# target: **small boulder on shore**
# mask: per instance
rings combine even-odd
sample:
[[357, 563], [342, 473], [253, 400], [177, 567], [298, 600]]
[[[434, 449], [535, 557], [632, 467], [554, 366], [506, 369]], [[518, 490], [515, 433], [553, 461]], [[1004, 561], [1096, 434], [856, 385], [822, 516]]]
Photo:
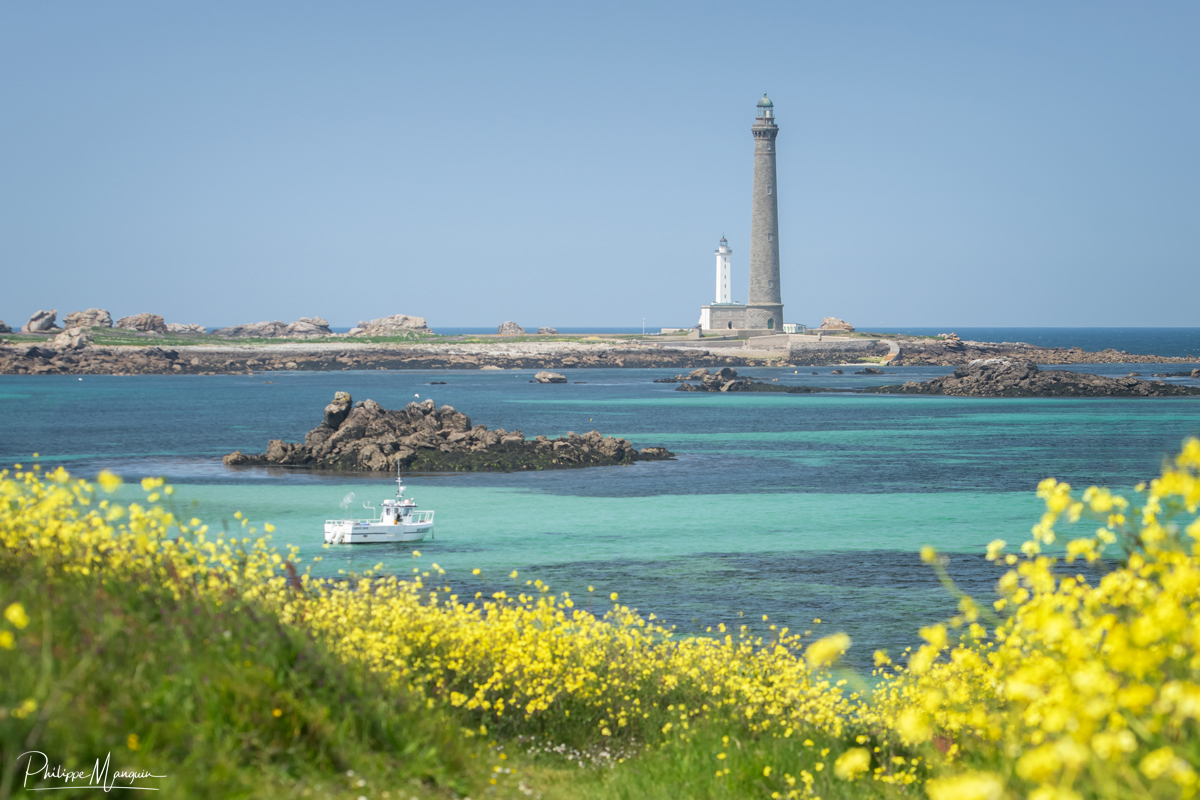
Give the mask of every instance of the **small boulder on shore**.
[[537, 330], [537, 334], [541, 335], [545, 335], [558, 334], [558, 330], [552, 327], [541, 327]]
[[297, 337], [318, 336], [324, 336], [331, 335], [332, 331], [327, 320], [320, 317], [302, 318], [288, 325], [287, 336]]
[[554, 440], [542, 435], [528, 441], [520, 431], [490, 430], [484, 425], [473, 425], [469, 417], [447, 405], [436, 407], [432, 400], [410, 403], [403, 409], [387, 410], [371, 399], [355, 403], [347, 392], [339, 392], [325, 409], [323, 422], [307, 434], [302, 444], [271, 440], [264, 454], [245, 454], [238, 450], [225, 456], [223, 462], [230, 466], [257, 465], [278, 465], [330, 470], [436, 472], [468, 470], [526, 470], [626, 464], [636, 461], [669, 459], [674, 455], [664, 448], [648, 447], [639, 452], [626, 439], [606, 437], [594, 430], [582, 435], [571, 432]]
[[90, 308], [82, 311], [71, 312], [64, 317], [63, 325], [65, 329], [76, 328], [113, 328], [113, 318], [107, 310], [96, 308]]
[[21, 329], [21, 333], [41, 333], [48, 332], [56, 328], [57, 309], [47, 311], [45, 310], [38, 310]]
[[79, 327], [70, 327], [57, 335], [51, 342], [54, 346], [60, 350], [77, 350], [86, 347], [92, 343], [92, 336], [88, 333], [86, 329]]
[[162, 316], [148, 313], [141, 313], [118, 319], [114, 327], [121, 329], [132, 330], [147, 333], [151, 332], [160, 333], [166, 333], [167, 329]]
[[824, 317], [820, 329], [824, 331], [854, 332], [855, 328], [844, 320], [834, 317]]
[[365, 321], [360, 321], [356, 329], [350, 330], [350, 335], [392, 336], [412, 332], [429, 334], [434, 333], [428, 328], [426, 318], [401, 314], [396, 314], [391, 316]]
[[204, 325], [194, 324], [167, 323], [166, 328], [169, 333], [194, 335], [199, 334], [201, 335], [207, 333], [207, 329]]

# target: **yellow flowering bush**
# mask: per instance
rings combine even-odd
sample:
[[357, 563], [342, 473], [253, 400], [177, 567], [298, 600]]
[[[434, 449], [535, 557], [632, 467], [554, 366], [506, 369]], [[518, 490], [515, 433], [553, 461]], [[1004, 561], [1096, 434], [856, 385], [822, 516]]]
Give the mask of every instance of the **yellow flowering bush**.
[[726, 720], [753, 733], [784, 736], [805, 728], [837, 737], [854, 717], [855, 702], [821, 670], [850, 645], [845, 635], [812, 643], [806, 663], [800, 636], [782, 629], [770, 640], [751, 637], [746, 627], [722, 638], [680, 637], [616, 602], [602, 618], [577, 608], [568, 594], [555, 595], [539, 580], [519, 585], [514, 597], [506, 591], [465, 599], [430, 583], [445, 574], [436, 567], [406, 579], [372, 572], [346, 580], [319, 578], [295, 570], [295, 550], [281, 554], [238, 512], [242, 536], [213, 533], [197, 519], [182, 520], [160, 502], [171, 490], [160, 478], [141, 481], [147, 503], [119, 504], [106, 495], [121, 486], [120, 478], [103, 472], [95, 483], [74, 479], [61, 469], [43, 475], [37, 470], [0, 473], [0, 540], [9, 556], [37, 562], [46, 570], [85, 575], [102, 572], [160, 584], [177, 594], [193, 590], [219, 601], [230, 593], [268, 608], [284, 622], [310, 632], [346, 660], [358, 662], [429, 701], [459, 709], [473, 734], [499, 727], [523, 734], [639, 741], [687, 738], [698, 721]]
[[[1200, 540], [1200, 441], [1191, 439], [1155, 480], [1135, 488], [1136, 504], [1095, 486], [1075, 497], [1069, 485], [1048, 478], [1038, 487], [1047, 509], [1018, 555], [1003, 555], [1006, 544], [999, 540], [988, 547], [988, 558], [1003, 567], [993, 611], [963, 596], [959, 613], [948, 625], [921, 630], [925, 643], [911, 657], [905, 670], [894, 669], [881, 658], [882, 682], [871, 711], [877, 725], [908, 746], [930, 741], [947, 754], [944, 771], [954, 772], [960, 763], [989, 761], [1001, 767], [985, 772], [972, 770], [928, 784], [930, 798], [966, 796], [957, 787], [973, 787], [971, 796], [1000, 797], [1003, 785], [1025, 787], [1030, 798], [1127, 797], [1190, 797], [1195, 795], [1200, 754]], [[1114, 545], [1123, 548], [1122, 562], [1095, 581], [1071, 570], [1077, 561], [1098, 562]], [[1046, 551], [1056, 543], [1056, 525], [1090, 520], [1097, 524], [1093, 535], [1069, 541], [1060, 557]], [[956, 643], [949, 641], [952, 630], [961, 632]]]
[[[960, 594], [956, 617], [918, 630], [921, 643], [902, 665], [877, 652], [877, 684], [869, 699], [848, 691], [826, 671], [852, 643], [843, 633], [809, 642], [783, 628], [766, 638], [719, 627], [715, 637], [681, 637], [618, 602], [597, 617], [539, 581], [513, 582], [513, 589], [463, 598], [444, 585], [437, 564], [406, 579], [373, 571], [344, 580], [314, 577], [308, 569], [295, 569], [296, 551], [281, 552], [240, 514], [234, 536], [176, 516], [168, 504], [172, 489], [157, 478], [141, 481], [145, 502], [117, 503], [120, 478], [103, 472], [94, 483], [73, 478], [63, 470], [0, 472], [0, 541], [4, 558], [65, 575], [109, 575], [223, 603], [235, 597], [314, 637], [345, 662], [365, 666], [391, 685], [458, 716], [465, 736], [497, 735], [633, 749], [647, 745], [712, 747], [709, 780], [731, 780], [741, 773], [765, 797], [791, 798], [840, 795], [912, 796], [917, 782], [930, 800], [1185, 797], [1196, 794], [1200, 739], [1200, 441], [1190, 440], [1157, 478], [1136, 488], [1133, 500], [1096, 486], [1080, 493], [1050, 478], [1037, 489], [1047, 509], [1016, 554], [1001, 540], [987, 547], [987, 558], [998, 566], [997, 601], [988, 604]], [[9, 603], [0, 626], [0, 647], [8, 649], [30, 621], [23, 605]], [[1091, 521], [1093, 534], [1059, 543], [1059, 530]], [[941, 556], [928, 547], [921, 552], [953, 590]]]

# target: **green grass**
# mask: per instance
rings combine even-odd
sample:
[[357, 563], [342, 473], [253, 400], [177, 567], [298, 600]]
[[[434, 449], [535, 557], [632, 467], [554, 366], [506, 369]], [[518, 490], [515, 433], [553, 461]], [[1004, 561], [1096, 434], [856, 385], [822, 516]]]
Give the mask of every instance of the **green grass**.
[[[48, 577], [41, 566], [0, 557], [0, 608], [21, 602], [30, 620], [10, 648], [0, 650], [0, 799], [23, 792], [27, 751], [44, 752], [53, 763], [87, 772], [111, 753], [113, 769], [143, 769], [165, 778], [140, 780], [174, 798], [450, 798], [473, 797], [605, 800], [612, 798], [751, 798], [787, 790], [786, 774], [799, 781], [802, 769], [815, 776], [817, 793], [826, 798], [878, 797], [894, 790], [876, 783], [847, 784], [832, 777], [833, 760], [847, 745], [817, 740], [806, 745], [803, 731], [785, 739], [732, 735], [727, 742], [720, 726], [693, 727], [686, 740], [650, 748], [635, 741], [598, 738], [594, 730], [572, 749], [553, 742], [536, 742], [518, 728], [492, 741], [464, 735], [464, 726], [479, 724], [444, 706], [424, 703], [331, 656], [321, 644], [232, 595], [223, 603], [173, 597], [164, 590], [137, 586], [136, 575], [116, 579]], [[66, 797], [95, 796], [95, 789], [62, 791]]]
[[[442, 714], [382, 686], [378, 680], [332, 659], [322, 647], [249, 606], [233, 600], [220, 606], [194, 600], [176, 601], [165, 592], [138, 590], [132, 581], [50, 579], [8, 563], [0, 576], [0, 604], [22, 602], [31, 620], [11, 649], [0, 649], [0, 798], [20, 791], [26, 764], [17, 765], [19, 753], [41, 750], [55, 763], [88, 770], [110, 753], [115, 767], [147, 769], [166, 778], [138, 784], [162, 788], [165, 797], [380, 797], [385, 789], [396, 797], [456, 797], [481, 790], [494, 758], [480, 740], [463, 739], [459, 726]], [[21, 706], [30, 697], [38, 704], [36, 712], [22, 717]]]

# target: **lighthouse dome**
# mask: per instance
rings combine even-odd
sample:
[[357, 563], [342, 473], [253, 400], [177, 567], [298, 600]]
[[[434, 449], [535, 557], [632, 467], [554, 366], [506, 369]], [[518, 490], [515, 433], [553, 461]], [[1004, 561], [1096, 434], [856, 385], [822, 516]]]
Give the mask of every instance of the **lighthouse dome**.
[[757, 107], [762, 108], [773, 108], [773, 104], [769, 97], [764, 93], [763, 97], [757, 102]]

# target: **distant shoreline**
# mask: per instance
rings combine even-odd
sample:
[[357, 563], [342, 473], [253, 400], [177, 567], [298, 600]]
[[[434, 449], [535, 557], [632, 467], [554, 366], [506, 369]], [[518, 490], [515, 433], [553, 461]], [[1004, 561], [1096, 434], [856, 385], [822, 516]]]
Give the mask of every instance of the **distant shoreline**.
[[804, 367], [865, 364], [958, 366], [980, 358], [1012, 358], [1044, 365], [1099, 363], [1159, 364], [1195, 364], [1198, 358], [1135, 354], [1113, 349], [1089, 351], [1078, 348], [1040, 347], [1018, 342], [981, 342], [943, 337], [874, 337], [869, 334], [805, 336], [780, 335], [746, 339], [603, 335], [412, 337], [373, 341], [323, 338], [315, 341], [262, 339], [229, 341], [207, 336], [150, 337], [130, 332], [113, 333], [108, 329], [93, 329], [95, 333], [69, 343], [54, 344], [54, 337], [7, 335], [0, 345], [0, 374], [111, 374], [240, 374], [285, 371], [401, 370], [430, 369], [667, 368], [786, 366]]

